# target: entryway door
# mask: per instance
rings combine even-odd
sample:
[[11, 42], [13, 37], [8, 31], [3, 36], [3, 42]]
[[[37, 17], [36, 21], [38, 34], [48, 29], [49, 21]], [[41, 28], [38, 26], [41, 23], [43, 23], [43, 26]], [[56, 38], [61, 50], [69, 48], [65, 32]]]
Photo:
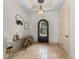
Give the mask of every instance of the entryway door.
[[49, 40], [49, 35], [48, 37], [49, 31], [49, 25], [47, 20], [43, 19], [39, 21], [38, 24], [38, 42], [48, 42]]

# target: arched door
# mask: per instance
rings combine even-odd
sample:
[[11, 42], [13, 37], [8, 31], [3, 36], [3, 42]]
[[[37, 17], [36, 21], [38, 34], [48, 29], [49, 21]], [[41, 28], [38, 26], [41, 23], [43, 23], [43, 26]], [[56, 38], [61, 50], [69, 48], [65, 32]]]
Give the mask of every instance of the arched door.
[[49, 26], [48, 28], [49, 25], [47, 20], [43, 19], [39, 21], [38, 26], [38, 42], [48, 42], [48, 38], [49, 38], [48, 34], [49, 30], [48, 32], [49, 28], [48, 30]]

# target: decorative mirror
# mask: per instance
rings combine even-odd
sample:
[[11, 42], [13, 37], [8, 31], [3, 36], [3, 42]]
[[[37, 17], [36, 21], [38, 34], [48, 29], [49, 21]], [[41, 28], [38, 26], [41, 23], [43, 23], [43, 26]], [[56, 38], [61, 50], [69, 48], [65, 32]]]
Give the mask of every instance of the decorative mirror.
[[19, 25], [23, 25], [23, 19], [20, 15], [16, 15], [15, 18], [16, 20], [16, 24]]
[[24, 23], [24, 30], [28, 30], [29, 26], [29, 24], [26, 20]]

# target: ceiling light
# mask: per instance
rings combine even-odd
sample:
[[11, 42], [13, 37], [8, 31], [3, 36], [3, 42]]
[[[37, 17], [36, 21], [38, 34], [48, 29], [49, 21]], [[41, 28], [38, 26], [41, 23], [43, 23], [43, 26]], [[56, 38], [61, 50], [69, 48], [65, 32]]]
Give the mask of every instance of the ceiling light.
[[43, 2], [44, 4], [44, 0], [38, 0], [38, 3], [42, 4]]
[[41, 15], [44, 13], [42, 6], [40, 4], [40, 7], [38, 11], [38, 14]]
[[43, 11], [41, 10], [37, 13], [40, 15], [44, 14], [43, 13]]

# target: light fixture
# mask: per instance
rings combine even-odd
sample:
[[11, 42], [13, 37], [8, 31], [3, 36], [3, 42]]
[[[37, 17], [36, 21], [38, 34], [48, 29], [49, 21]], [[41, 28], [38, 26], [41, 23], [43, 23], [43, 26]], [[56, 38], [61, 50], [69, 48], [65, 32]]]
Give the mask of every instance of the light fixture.
[[44, 12], [41, 4], [38, 11], [39, 16], [40, 14], [41, 16]]
[[44, 4], [44, 0], [38, 0], [38, 3], [42, 4], [43, 2]]

